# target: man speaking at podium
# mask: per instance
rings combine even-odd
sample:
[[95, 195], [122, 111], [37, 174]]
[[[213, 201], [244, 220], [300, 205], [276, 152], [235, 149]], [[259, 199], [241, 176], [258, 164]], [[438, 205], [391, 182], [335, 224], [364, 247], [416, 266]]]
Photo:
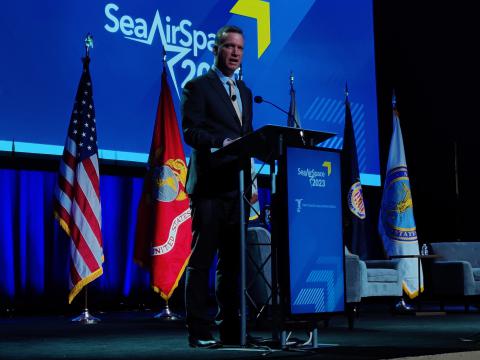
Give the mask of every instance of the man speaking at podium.
[[[186, 271], [186, 318], [190, 346], [195, 347], [215, 348], [225, 344], [240, 344], [239, 300], [240, 236], [239, 187], [238, 170], [233, 161], [221, 167], [214, 166], [211, 159], [212, 150], [222, 147], [252, 131], [252, 93], [241, 80], [235, 79], [235, 71], [241, 66], [244, 47], [243, 30], [234, 26], [224, 26], [218, 30], [213, 48], [214, 58], [214, 66], [207, 73], [188, 82], [184, 87], [182, 101], [182, 125], [185, 142], [192, 147], [186, 186], [190, 199], [193, 235], [191, 256]], [[211, 321], [208, 315], [208, 302], [209, 270], [216, 252], [218, 256], [215, 291], [218, 309], [215, 320], [219, 327], [221, 343], [214, 339], [211, 333]], [[245, 170], [246, 176], [250, 177], [250, 167]]]

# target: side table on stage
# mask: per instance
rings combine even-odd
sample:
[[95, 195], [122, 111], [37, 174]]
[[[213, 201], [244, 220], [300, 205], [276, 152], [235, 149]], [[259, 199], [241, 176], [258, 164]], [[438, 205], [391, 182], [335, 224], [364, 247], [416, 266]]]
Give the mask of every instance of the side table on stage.
[[[390, 256], [390, 259], [401, 259], [412, 258], [417, 259], [417, 265], [419, 284], [419, 293], [416, 300], [417, 307], [417, 311], [415, 311], [415, 315], [419, 316], [424, 315], [445, 315], [445, 311], [420, 311], [421, 307], [421, 295], [422, 293], [420, 287], [422, 276], [422, 269], [421, 265], [423, 260], [429, 260], [438, 259], [442, 257], [436, 254], [426, 255], [406, 255], [394, 255]], [[423, 276], [424, 284], [425, 289], [425, 276]]]

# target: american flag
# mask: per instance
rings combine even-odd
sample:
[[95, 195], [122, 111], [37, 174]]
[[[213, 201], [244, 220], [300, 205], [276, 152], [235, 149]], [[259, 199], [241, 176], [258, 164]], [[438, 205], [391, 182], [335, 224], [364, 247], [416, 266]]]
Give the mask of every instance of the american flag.
[[59, 171], [58, 182], [55, 193], [54, 207], [55, 215], [70, 239], [70, 253], [71, 259], [69, 304], [74, 298], [82, 288], [102, 274], [103, 253], [101, 227], [101, 213], [97, 137], [97, 131], [93, 99], [91, 78], [89, 70], [89, 56], [83, 59], [83, 72], [80, 80], [70, 121], [69, 127]]

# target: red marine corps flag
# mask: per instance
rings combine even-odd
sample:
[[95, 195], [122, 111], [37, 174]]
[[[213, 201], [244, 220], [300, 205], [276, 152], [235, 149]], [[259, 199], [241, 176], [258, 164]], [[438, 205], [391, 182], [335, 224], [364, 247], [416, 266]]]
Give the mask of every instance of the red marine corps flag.
[[149, 157], [147, 173], [144, 180], [143, 191], [138, 210], [136, 232], [134, 258], [136, 262], [145, 267], [150, 266], [152, 286], [155, 291], [160, 293], [163, 299], [168, 300], [177, 286], [189, 259], [191, 248], [191, 219], [188, 196], [185, 191], [185, 187], [187, 168], [176, 116], [164, 66], [162, 77], [160, 97], [156, 117]]

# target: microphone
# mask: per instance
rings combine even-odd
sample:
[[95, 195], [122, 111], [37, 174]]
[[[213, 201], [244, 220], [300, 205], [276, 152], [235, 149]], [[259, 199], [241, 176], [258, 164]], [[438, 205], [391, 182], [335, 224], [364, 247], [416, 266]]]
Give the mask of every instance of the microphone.
[[[254, 102], [259, 104], [264, 102], [269, 104], [275, 107], [276, 108], [289, 116], [291, 116], [291, 114], [285, 110], [281, 108], [275, 104], [267, 100], [266, 100], [261, 96], [255, 96], [254, 98]], [[294, 116], [293, 115], [293, 119], [298, 129], [299, 127], [300, 131], [299, 133], [301, 138], [304, 145], [306, 145], [306, 141], [305, 141], [303, 129], [302, 130], [298, 123]]]
[[231, 94], [231, 100], [234, 101], [235, 101], [237, 97], [234, 93], [232, 96]]
[[289, 112], [281, 108], [275, 104], [269, 101], [264, 99], [263, 97], [259, 96], [255, 96], [254, 98], [254, 102], [259, 104], [263, 102], [267, 103], [273, 106], [284, 113], [288, 115], [289, 115]]

